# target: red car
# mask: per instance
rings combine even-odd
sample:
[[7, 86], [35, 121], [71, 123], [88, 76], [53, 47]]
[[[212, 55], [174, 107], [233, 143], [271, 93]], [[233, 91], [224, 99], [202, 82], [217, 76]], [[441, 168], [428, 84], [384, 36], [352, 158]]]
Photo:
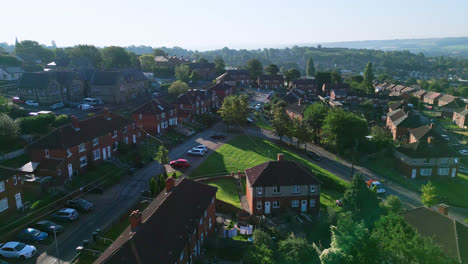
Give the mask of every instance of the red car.
[[186, 168], [190, 167], [190, 165], [188, 161], [184, 159], [177, 159], [179, 160], [174, 160], [169, 163], [172, 167], [175, 167]]
[[13, 97], [12, 100], [13, 103], [24, 104], [25, 102], [26, 101], [22, 100], [18, 97]]

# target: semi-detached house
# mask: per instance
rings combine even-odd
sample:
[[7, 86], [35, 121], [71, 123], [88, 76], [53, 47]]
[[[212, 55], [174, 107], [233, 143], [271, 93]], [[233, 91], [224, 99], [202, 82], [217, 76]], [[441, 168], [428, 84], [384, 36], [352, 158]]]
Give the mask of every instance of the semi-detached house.
[[20, 170], [9, 168], [1, 166], [0, 169], [0, 217], [3, 217], [7, 215], [10, 215], [21, 209], [23, 205], [22, 201], [23, 193], [23, 182], [21, 178], [23, 174]]
[[142, 129], [146, 133], [153, 135], [158, 135], [166, 133], [170, 127], [174, 127], [178, 125], [177, 110], [173, 105], [167, 103], [162, 100], [158, 99], [152, 99], [142, 105], [132, 112], [132, 118], [135, 122], [138, 127]]
[[28, 152], [32, 162], [39, 162], [37, 169], [41, 170], [43, 175], [52, 176], [56, 179], [56, 184], [61, 186], [66, 180], [70, 180], [76, 175], [81, 172], [86, 172], [89, 163], [99, 163], [110, 158], [118, 153], [118, 144], [126, 144], [133, 145], [138, 143], [142, 137], [142, 133], [132, 120], [111, 112], [107, 109], [104, 109], [104, 113], [80, 121], [76, 117], [72, 117], [72, 123], [65, 125], [54, 130], [50, 133], [40, 138], [28, 146]]
[[212, 91], [196, 89], [191, 89], [178, 96], [173, 105], [177, 109], [177, 113], [179, 121], [192, 121], [196, 115], [199, 115], [210, 111], [216, 108], [216, 104], [217, 100], [216, 93]]

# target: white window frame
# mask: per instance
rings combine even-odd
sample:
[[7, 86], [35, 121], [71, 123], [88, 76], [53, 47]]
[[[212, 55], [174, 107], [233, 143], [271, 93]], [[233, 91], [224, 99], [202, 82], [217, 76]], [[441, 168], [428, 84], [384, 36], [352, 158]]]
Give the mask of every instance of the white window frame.
[[72, 153], [69, 148], [66, 149], [67, 155], [67, 157], [71, 157], [72, 155]]
[[432, 168], [421, 168], [420, 171], [420, 175], [423, 176], [431, 176], [432, 174]]
[[139, 118], [141, 121], [142, 118], [142, 114], [139, 114]]
[[280, 208], [280, 205], [279, 200], [275, 200], [274, 202], [273, 200], [273, 208]]
[[2, 212], [8, 209], [8, 199], [6, 198], [2, 199], [0, 201], [0, 212]]
[[95, 146], [99, 144], [99, 141], [97, 137], [93, 139], [93, 146]]
[[263, 193], [263, 188], [261, 187], [257, 187], [257, 193], [258, 195], [262, 195]]
[[310, 191], [311, 193], [315, 193], [316, 191], [315, 185], [310, 185]]
[[280, 186], [273, 186], [273, 194], [280, 194], [281, 193], [280, 190], [281, 192]]
[[182, 251], [180, 255], [180, 260], [181, 262], [184, 257], [184, 252]]
[[45, 157], [48, 158], [50, 157], [49, 152], [49, 150], [47, 149], [45, 149]]
[[294, 208], [298, 208], [299, 206], [299, 200], [292, 200], [291, 203], [291, 207]]
[[57, 175], [60, 176], [61, 174], [61, 169], [57, 169]]
[[309, 206], [313, 208], [316, 206], [316, 200], [314, 199], [312, 199], [309, 201], [310, 205]]
[[209, 218], [209, 229], [211, 229], [212, 225], [212, 220], [213, 219]]
[[124, 140], [125, 144], [128, 144], [128, 137], [125, 137]]
[[450, 168], [439, 168], [438, 171], [438, 175], [443, 176], [448, 176], [450, 171]]
[[117, 130], [114, 130], [113, 133], [113, 138], [115, 138], [119, 135], [118, 134]]
[[200, 218], [199, 224], [202, 225], [203, 221], [203, 218]]
[[80, 156], [80, 167], [83, 167], [87, 165], [87, 158], [86, 156], [82, 156], [81, 158]]
[[84, 151], [86, 151], [85, 143], [81, 143], [80, 145], [79, 143], [79, 151], [80, 153]]
[[13, 177], [13, 184], [16, 185], [17, 185], [17, 177], [15, 174]]
[[5, 191], [5, 185], [4, 181], [0, 181], [0, 193]]
[[301, 189], [299, 185], [294, 185], [294, 188], [293, 193], [297, 193], [295, 194], [300, 193], [300, 189]]
[[164, 119], [165, 117], [165, 113], [162, 113], [161, 115], [161, 119]]
[[118, 149], [118, 142], [114, 142], [113, 147], [113, 151], [119, 150]]
[[262, 202], [261, 201], [257, 201], [257, 208], [256, 206], [257, 210], [263, 209], [262, 208]]
[[97, 160], [101, 158], [101, 153], [100, 149], [97, 149], [93, 151], [93, 156], [94, 160]]
[[204, 215], [205, 218], [207, 215], [207, 210], [205, 210]]

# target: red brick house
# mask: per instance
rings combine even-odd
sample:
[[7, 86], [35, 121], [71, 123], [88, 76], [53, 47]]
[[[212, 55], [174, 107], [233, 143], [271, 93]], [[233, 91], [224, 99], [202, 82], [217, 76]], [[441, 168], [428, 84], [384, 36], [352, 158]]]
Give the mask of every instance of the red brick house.
[[[465, 109], [467, 105], [464, 101], [460, 99], [455, 97], [453, 100], [448, 99], [443, 101], [444, 105], [440, 105], [441, 101], [442, 100], [439, 100], [440, 112], [443, 117], [452, 119], [455, 112], [459, 113]], [[442, 96], [441, 99], [443, 98]]]
[[214, 92], [216, 96], [218, 99], [218, 105], [216, 105], [216, 109], [217, 108], [220, 106], [219, 103], [220, 102], [226, 97], [231, 95], [235, 92], [235, 88], [234, 87], [223, 82], [219, 82], [221, 83], [217, 83], [209, 88], [208, 90]]
[[466, 128], [468, 125], [468, 121], [466, 117], [467, 117], [468, 113], [468, 105], [466, 105], [464, 109], [461, 111], [457, 111], [453, 113], [452, 121], [458, 126], [461, 128]]
[[317, 216], [320, 208], [320, 182], [313, 174], [295, 162], [284, 160], [284, 155], [280, 153], [277, 161], [270, 161], [245, 170], [246, 178], [246, 195], [250, 212], [256, 215], [267, 214], [279, 212], [289, 209], [299, 212], [309, 212]]
[[303, 116], [303, 113], [305, 109], [306, 105], [304, 102], [305, 101], [301, 96], [296, 89], [293, 89], [284, 96], [283, 99], [287, 104], [285, 107], [285, 110], [287, 114], [290, 118], [292, 120], [296, 119], [302, 120]]
[[225, 73], [221, 75], [216, 78], [216, 83], [224, 82], [224, 83], [229, 85], [232, 86], [236, 86], [237, 84], [236, 80], [234, 80], [226, 71]]
[[421, 140], [425, 140], [430, 136], [434, 136], [434, 132], [435, 133], [433, 129], [435, 125], [436, 124], [431, 123], [430, 125], [423, 125], [423, 126], [412, 129], [409, 130], [409, 144], [417, 142]]
[[210, 233], [214, 230], [216, 222], [216, 210], [215, 203], [217, 188], [212, 186], [185, 178], [175, 180], [167, 178], [166, 189], [161, 192], [142, 213], [135, 211], [130, 216], [130, 225], [119, 237], [94, 263], [99, 264], [129, 263], [150, 264], [157, 263], [161, 264], [188, 263], [193, 263], [196, 257], [200, 255], [203, 244]]
[[349, 91], [350, 87], [351, 86], [347, 83], [342, 83], [336, 84], [326, 83], [322, 85], [322, 93], [325, 95], [330, 95], [330, 92], [333, 90], [344, 90]]
[[309, 94], [313, 94], [317, 95], [320, 94], [320, 89], [314, 79], [300, 78], [301, 79], [296, 79], [291, 81], [289, 87], [291, 89], [296, 89], [301, 90]]
[[172, 68], [185, 63], [190, 63], [190, 60], [186, 59], [182, 57], [172, 56], [155, 56], [155, 62], [156, 66], [166, 67], [170, 67]]
[[347, 95], [347, 90], [343, 89], [332, 89], [330, 93], [330, 100], [333, 101], [337, 101], [344, 102], [346, 100], [348, 93]]
[[132, 112], [132, 118], [135, 122], [137, 126], [147, 133], [154, 135], [158, 135], [166, 133], [169, 128], [178, 126], [178, 112], [175, 106], [167, 103], [162, 100], [157, 99], [153, 99], [140, 106]]
[[73, 176], [81, 172], [86, 172], [89, 162], [100, 163], [108, 159], [117, 154], [117, 148], [118, 144], [125, 143], [131, 145], [137, 144], [142, 137], [142, 133], [132, 120], [125, 118], [106, 109], [105, 108], [104, 113], [79, 121], [76, 117], [72, 117], [72, 123], [58, 128], [35, 141], [28, 146], [28, 152], [32, 162], [39, 162], [37, 169], [51, 172], [48, 176], [53, 176], [56, 180], [56, 184], [60, 185], [66, 180], [71, 180]]
[[453, 102], [459, 98], [451, 95], [445, 94], [439, 98], [437, 105], [440, 106], [444, 106], [449, 104]]
[[10, 215], [14, 213], [18, 210], [22, 208], [23, 204], [22, 200], [23, 194], [23, 183], [21, 177], [25, 174], [19, 170], [0, 166], [0, 217], [4, 217]]
[[455, 177], [460, 162], [457, 153], [449, 147], [446, 141], [441, 136], [429, 136], [425, 140], [421, 140], [414, 143], [402, 145], [394, 150], [394, 155], [398, 162], [398, 168], [405, 176], [409, 178], [430, 177], [434, 176], [447, 177]]
[[177, 110], [177, 114], [179, 121], [192, 121], [196, 115], [202, 114], [213, 110], [217, 108], [217, 100], [216, 93], [211, 91], [194, 89], [190, 89], [185, 93], [178, 96], [173, 105]]
[[415, 92], [412, 95], [418, 98], [418, 100], [422, 101], [424, 100], [424, 96], [427, 94], [427, 91], [423, 90], [419, 90]]
[[218, 81], [216, 82], [224, 82], [230, 85], [235, 86], [245, 86], [249, 85], [253, 82], [249, 71], [247, 70], [227, 70], [224, 74], [220, 75], [216, 80]]
[[400, 140], [407, 141], [409, 136], [409, 129], [415, 128], [420, 126], [420, 122], [419, 118], [411, 113], [406, 113], [401, 109], [397, 109], [397, 110], [389, 112], [387, 115], [386, 127], [389, 129], [393, 136], [393, 140]]
[[438, 103], [439, 98], [443, 96], [442, 95], [441, 93], [432, 92], [428, 92], [423, 98], [423, 102], [429, 104], [433, 105], [437, 105]]
[[263, 74], [258, 77], [257, 83], [260, 88], [272, 89], [273, 88], [282, 88], [284, 85], [284, 79], [283, 75], [278, 74], [274, 75], [267, 75]]

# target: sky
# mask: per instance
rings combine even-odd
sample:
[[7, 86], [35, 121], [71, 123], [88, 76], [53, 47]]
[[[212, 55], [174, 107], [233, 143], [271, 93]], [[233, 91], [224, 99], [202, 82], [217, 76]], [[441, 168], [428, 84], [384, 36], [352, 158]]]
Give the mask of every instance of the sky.
[[2, 0], [0, 22], [0, 42], [14, 43], [16, 37], [20, 40], [35, 40], [42, 44], [50, 45], [53, 39], [59, 47], [81, 44], [92, 44], [100, 47], [114, 45], [118, 46], [143, 45], [158, 47], [164, 46], [168, 47], [177, 46], [189, 49], [206, 50], [226, 47], [238, 49], [242, 48], [251, 49], [299, 44], [347, 41], [450, 37], [468, 36], [467, 0], [290, 0], [286, 1], [268, 0], [164, 0], [74, 0]]

